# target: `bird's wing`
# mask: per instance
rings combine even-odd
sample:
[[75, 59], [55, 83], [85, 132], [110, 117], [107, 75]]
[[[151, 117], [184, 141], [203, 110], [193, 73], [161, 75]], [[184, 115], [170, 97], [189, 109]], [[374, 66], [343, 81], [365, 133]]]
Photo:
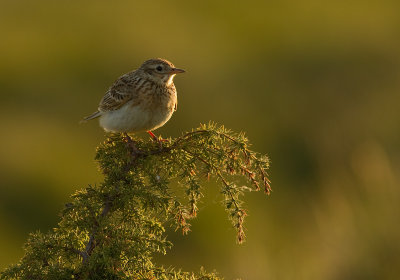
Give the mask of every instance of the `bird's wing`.
[[133, 72], [126, 74], [117, 79], [104, 96], [101, 101], [98, 108], [100, 112], [103, 112], [116, 110], [123, 106], [124, 104], [133, 99], [137, 96], [135, 89], [135, 80], [131, 77], [133, 76]]

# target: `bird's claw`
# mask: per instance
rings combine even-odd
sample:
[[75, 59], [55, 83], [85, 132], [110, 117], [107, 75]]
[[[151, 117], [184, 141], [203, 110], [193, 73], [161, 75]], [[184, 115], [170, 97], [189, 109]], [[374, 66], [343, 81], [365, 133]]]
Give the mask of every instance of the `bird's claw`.
[[162, 142], [166, 142], [170, 141], [168, 139], [164, 139], [160, 136], [161, 137], [158, 137], [153, 133], [151, 131], [147, 131], [151, 137], [153, 141], [157, 142], [159, 146], [159, 148], [160, 152], [163, 148]]
[[124, 133], [124, 137], [126, 141], [131, 154], [132, 158], [136, 158], [139, 155], [145, 154], [140, 150], [138, 149], [134, 140], [126, 133]]

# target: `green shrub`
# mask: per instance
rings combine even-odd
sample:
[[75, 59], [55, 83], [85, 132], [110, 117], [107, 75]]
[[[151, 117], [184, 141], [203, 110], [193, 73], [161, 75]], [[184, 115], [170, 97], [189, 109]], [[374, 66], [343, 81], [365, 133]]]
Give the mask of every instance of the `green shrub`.
[[[248, 142], [243, 133], [234, 133], [224, 128], [209, 124], [184, 134], [180, 137], [162, 142], [140, 140], [117, 134], [109, 135], [108, 139], [97, 148], [96, 159], [104, 176], [104, 182], [99, 185], [88, 187], [75, 193], [72, 197], [72, 201], [63, 209], [58, 227], [46, 234], [38, 232], [30, 235], [25, 247], [25, 254], [19, 263], [8, 268], [1, 274], [1, 279], [221, 279], [214, 273], [207, 273], [202, 270], [197, 274], [184, 272], [170, 268], [157, 267], [151, 260], [155, 253], [165, 254], [172, 245], [164, 236], [165, 226], [171, 225], [185, 233], [190, 229], [189, 221], [196, 216], [198, 202], [202, 198], [201, 181], [212, 178], [221, 182], [221, 193], [228, 216], [236, 230], [238, 243], [242, 243], [245, 237], [243, 223], [246, 216], [240, 197], [244, 192], [263, 189], [269, 195], [270, 187], [266, 171], [269, 165], [267, 157], [259, 155], [248, 148]], [[177, 181], [185, 191], [186, 199], [179, 199], [171, 190], [170, 181]], [[234, 184], [238, 176], [243, 176], [249, 180], [249, 187]]]

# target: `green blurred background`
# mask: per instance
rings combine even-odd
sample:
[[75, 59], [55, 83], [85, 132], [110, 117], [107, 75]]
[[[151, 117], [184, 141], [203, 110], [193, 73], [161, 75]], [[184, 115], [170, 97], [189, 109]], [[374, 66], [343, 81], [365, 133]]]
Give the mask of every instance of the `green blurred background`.
[[1, 0], [0, 5], [0, 128], [0, 269], [16, 262], [23, 254], [22, 246], [30, 231], [46, 231], [57, 225], [58, 213], [74, 191], [102, 180], [93, 159], [96, 146], [105, 138], [96, 121], [80, 126], [77, 121], [95, 110], [100, 99], [110, 85], [118, 76], [135, 68], [148, 58], [157, 57], [167, 58], [188, 72], [175, 79], [179, 97], [178, 110], [168, 124], [156, 132], [166, 136], [178, 136], [183, 132], [211, 120], [237, 131], [246, 131], [256, 151], [269, 154], [272, 160], [271, 176], [273, 192], [268, 198], [258, 193], [250, 193], [246, 199], [249, 215], [246, 224], [248, 241], [242, 246], [235, 244], [235, 234], [220, 203], [217, 186], [207, 183], [205, 201], [188, 237], [169, 230], [168, 236], [176, 244], [166, 256], [157, 257], [157, 262], [196, 271], [203, 265], [208, 270], [215, 269], [228, 279], [393, 279], [400, 273], [400, 191], [399, 187], [400, 147], [400, 5], [394, 0], [349, 1], [294, 0], [272, 1], [101, 1]]

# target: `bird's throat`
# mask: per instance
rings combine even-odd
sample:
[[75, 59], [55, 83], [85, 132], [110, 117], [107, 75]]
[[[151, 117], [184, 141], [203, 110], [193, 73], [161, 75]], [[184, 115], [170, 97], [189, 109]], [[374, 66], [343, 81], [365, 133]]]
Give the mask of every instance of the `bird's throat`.
[[175, 76], [175, 74], [170, 75], [167, 79], [166, 84], [168, 87], [172, 85], [173, 83], [173, 79]]

